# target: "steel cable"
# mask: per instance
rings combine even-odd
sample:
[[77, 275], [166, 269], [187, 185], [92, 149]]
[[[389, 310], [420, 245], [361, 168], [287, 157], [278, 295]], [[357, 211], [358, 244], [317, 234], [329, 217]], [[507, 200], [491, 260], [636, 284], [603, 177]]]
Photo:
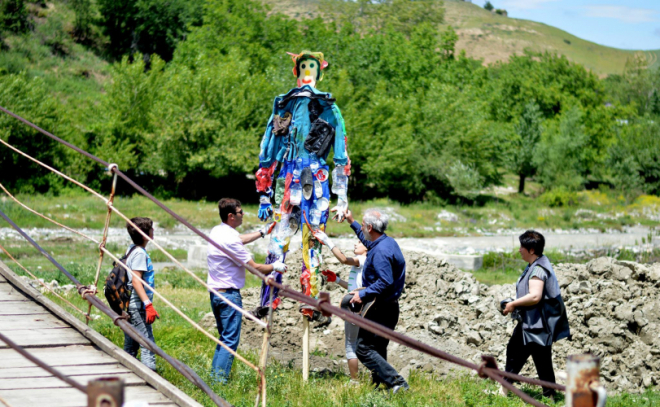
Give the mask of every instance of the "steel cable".
[[32, 355], [17, 344], [1, 333], [0, 334], [0, 340], [6, 343], [10, 347], [16, 351], [24, 357], [43, 369], [49, 372], [54, 376], [75, 388], [82, 392], [86, 394], [87, 390], [86, 386], [76, 382]]
[[[145, 337], [127, 321], [117, 314], [104, 303], [95, 295], [95, 294], [91, 293], [84, 296], [84, 298], [102, 312], [109, 316], [114, 322], [118, 326], [141, 345], [164, 359], [192, 383], [204, 391], [218, 406], [225, 407], [231, 407], [231, 405], [214, 393], [212, 389], [199, 377], [195, 371], [177, 359], [171, 357], [153, 342]], [[24, 238], [43, 255], [60, 271], [76, 285], [78, 292], [82, 292], [86, 287], [84, 286], [37, 243], [18, 226], [5, 214], [0, 209], [0, 216], [6, 221]]]
[[89, 318], [89, 315], [61, 296], [57, 293], [50, 287], [32, 273], [19, 262], [7, 251], [5, 247], [0, 244], [0, 249], [15, 263], [23, 270], [48, 291], [67, 304], [82, 314]]
[[[226, 251], [206, 235], [182, 217], [177, 214], [118, 169], [113, 169], [115, 173], [135, 189], [200, 237], [224, 253], [236, 263], [240, 264], [267, 284], [279, 289], [281, 295], [315, 307], [320, 310], [334, 314], [365, 329], [403, 345], [427, 354], [473, 370], [478, 371], [479, 366], [466, 360], [457, 357], [430, 346], [361, 317], [357, 317], [351, 313], [331, 305], [326, 301], [321, 301], [304, 295], [286, 285], [280, 284], [270, 279], [266, 281], [266, 276]], [[498, 369], [487, 368], [483, 370], [490, 378], [493, 374], [502, 377], [506, 377], [523, 382], [563, 391], [565, 391], [565, 387], [554, 383], [546, 382], [504, 372]], [[55, 140], [99, 163], [107, 167], [107, 162], [69, 143], [64, 141], [15, 114], [0, 106], [1, 110]], [[22, 154], [27, 155], [18, 150], [11, 148]]]
[[[238, 354], [232, 349], [218, 339], [213, 336], [201, 327], [186, 315], [163, 296], [150, 286], [138, 275], [117, 257], [104, 247], [100, 246], [100, 250], [114, 260], [120, 266], [128, 272], [132, 274], [133, 278], [142, 283], [144, 287], [152, 292], [163, 301], [178, 314], [194, 327], [226, 350], [254, 370], [260, 372], [259, 368]], [[1, 183], [0, 188], [4, 190], [12, 199], [31, 212], [37, 214], [44, 219], [73, 232], [99, 245], [99, 241], [83, 233], [67, 227], [32, 209], [23, 204], [16, 198], [12, 195], [8, 193]], [[134, 227], [137, 227], [131, 222]]]

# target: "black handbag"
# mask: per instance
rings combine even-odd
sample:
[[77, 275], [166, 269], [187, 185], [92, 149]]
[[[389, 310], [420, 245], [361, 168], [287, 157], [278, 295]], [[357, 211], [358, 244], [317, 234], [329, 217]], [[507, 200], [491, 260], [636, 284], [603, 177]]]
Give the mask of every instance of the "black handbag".
[[310, 153], [314, 153], [318, 157], [325, 157], [329, 151], [330, 146], [334, 143], [335, 130], [328, 122], [320, 118], [318, 118], [313, 122], [309, 133], [304, 143], [304, 148]]

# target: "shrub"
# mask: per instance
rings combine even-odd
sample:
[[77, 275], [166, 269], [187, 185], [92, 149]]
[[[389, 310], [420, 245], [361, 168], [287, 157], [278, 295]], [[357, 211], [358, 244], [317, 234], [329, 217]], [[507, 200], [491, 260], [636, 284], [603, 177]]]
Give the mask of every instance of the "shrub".
[[580, 196], [577, 192], [569, 190], [563, 187], [560, 187], [543, 193], [540, 197], [542, 203], [551, 207], [558, 207], [573, 206], [577, 205], [580, 201]]

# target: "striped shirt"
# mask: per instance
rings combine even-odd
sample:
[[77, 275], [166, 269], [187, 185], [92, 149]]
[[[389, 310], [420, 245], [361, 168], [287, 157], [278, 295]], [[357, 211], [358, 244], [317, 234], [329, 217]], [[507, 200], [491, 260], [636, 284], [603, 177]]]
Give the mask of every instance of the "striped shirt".
[[355, 258], [358, 260], [359, 264], [358, 266], [353, 266], [349, 274], [348, 283], [348, 290], [352, 291], [362, 287], [362, 275], [363, 267], [367, 256], [362, 255]]
[[[536, 277], [545, 282], [547, 280], [548, 276], [547, 272], [541, 267], [539, 266], [535, 266], [531, 273], [530, 278]], [[524, 271], [521, 276], [519, 278], [517, 282], [518, 284], [526, 274]]]

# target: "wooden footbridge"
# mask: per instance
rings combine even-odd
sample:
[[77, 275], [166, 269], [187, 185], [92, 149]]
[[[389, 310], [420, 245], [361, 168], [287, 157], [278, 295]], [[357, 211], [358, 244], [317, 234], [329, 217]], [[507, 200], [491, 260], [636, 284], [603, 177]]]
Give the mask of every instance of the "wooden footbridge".
[[[106, 377], [121, 377], [125, 384], [125, 405], [143, 406], [202, 406], [147, 367], [43, 295], [9, 269], [4, 263], [0, 262], [0, 332], [18, 344], [31, 354], [77, 382], [86, 385], [91, 380]], [[31, 362], [4, 343], [0, 341], [0, 406], [7, 405], [11, 407], [86, 407], [88, 403], [86, 395]]]

